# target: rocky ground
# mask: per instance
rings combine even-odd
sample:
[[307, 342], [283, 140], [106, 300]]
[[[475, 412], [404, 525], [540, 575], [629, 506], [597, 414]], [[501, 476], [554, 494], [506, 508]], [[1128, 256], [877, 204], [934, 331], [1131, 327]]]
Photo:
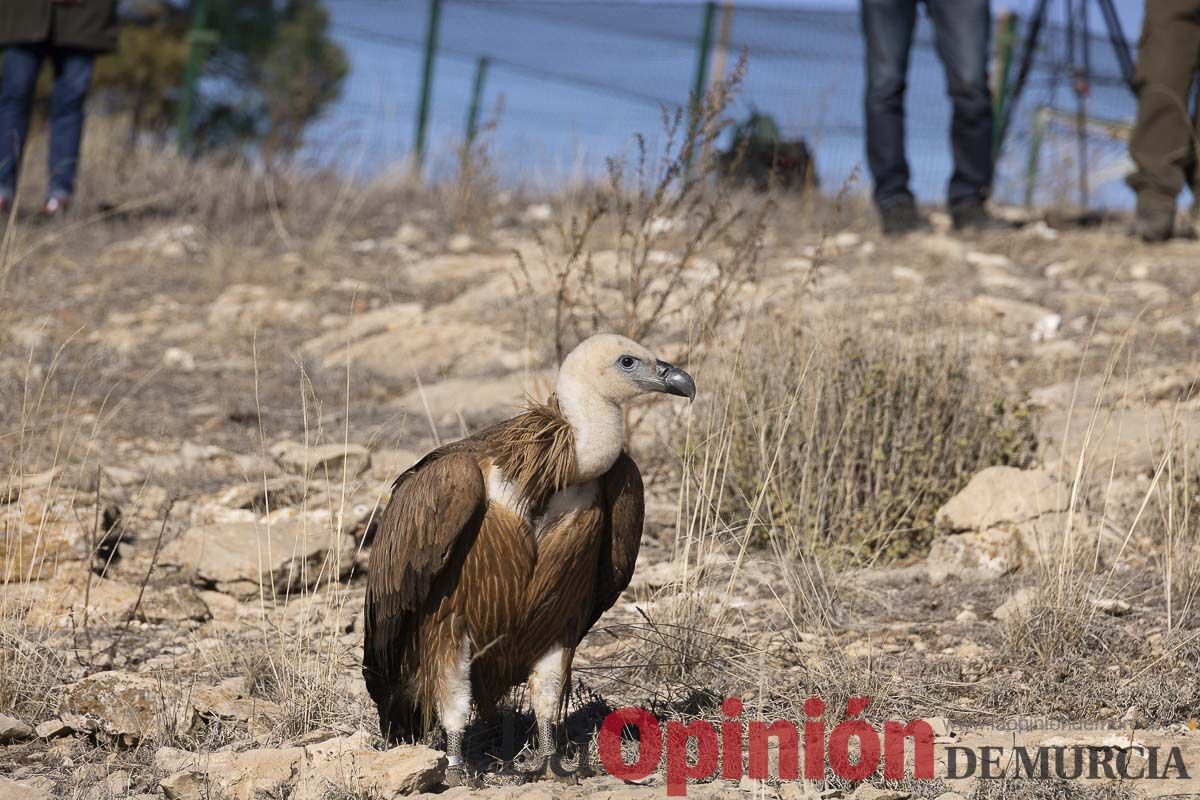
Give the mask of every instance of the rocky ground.
[[[0, 796], [18, 798], [385, 797], [438, 790], [445, 767], [436, 751], [417, 746], [382, 752], [360, 675], [364, 571], [369, 570], [372, 523], [395, 475], [430, 447], [511, 414], [526, 394], [543, 395], [553, 376], [558, 253], [549, 242], [570, 205], [501, 198], [485, 224], [455, 234], [433, 210], [403, 196], [310, 216], [258, 206], [239, 218], [149, 210], [85, 215], [58, 229], [19, 220], [6, 242], [0, 361], [5, 465], [0, 701]], [[898, 562], [834, 563], [797, 593], [781, 550], [696, 524], [706, 518], [678, 499], [698, 477], [679, 436], [706, 411], [659, 404], [641, 411], [633, 445], [650, 479], [650, 521], [634, 584], [580, 648], [568, 735], [585, 742], [604, 708], [643, 703], [665, 716], [716, 718], [719, 698], [737, 693], [757, 714], [800, 720], [803, 697], [873, 695], [878, 718], [931, 718], [943, 744], [1022, 718], [1111, 721], [1138, 736], [1179, 744], [1198, 756], [1200, 614], [1166, 582], [1182, 580], [1197, 518], [1162, 533], [1164, 454], [1196, 453], [1200, 438], [1200, 245], [1185, 241], [1151, 249], [1130, 241], [1118, 226], [1063, 231], [1036, 220], [1013, 232], [963, 239], [942, 231], [885, 241], [862, 209], [784, 204], [771, 212], [757, 269], [737, 284], [719, 331], [696, 348], [687, 308], [666, 311], [646, 341], [664, 354], [690, 353], [699, 386], [721, 387], [722, 351], [756, 355], [754, 320], [785, 330], [851, 319], [871, 338], [953, 336], [1032, 418], [1038, 445], [1031, 463], [983, 469], [938, 511], [933, 544]], [[691, 796], [839, 797], [1027, 796], [1034, 789], [967, 782], [862, 787], [742, 781], [694, 785]], [[489, 789], [450, 789], [445, 796], [662, 796], [662, 775], [638, 786], [599, 776], [576, 786], [512, 786], [495, 768], [515, 751], [485, 730], [473, 732], [472, 757]], [[601, 238], [593, 257], [604, 289], [619, 293], [619, 254]], [[1089, 572], [1063, 571], [1059, 555], [1080, 542], [1095, 555]], [[1125, 787], [1054, 788], [1055, 793], [1121, 797]], [[687, 270], [693, 286], [713, 280], [704, 261]]]

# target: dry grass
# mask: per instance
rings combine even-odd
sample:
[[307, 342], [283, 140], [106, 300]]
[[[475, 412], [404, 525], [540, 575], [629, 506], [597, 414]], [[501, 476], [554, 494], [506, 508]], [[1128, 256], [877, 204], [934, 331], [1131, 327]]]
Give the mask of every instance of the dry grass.
[[633, 159], [614, 157], [608, 161], [608, 179], [582, 191], [577, 207], [549, 235], [537, 234], [542, 263], [530, 264], [518, 253], [520, 278], [530, 297], [542, 298], [544, 285], [552, 286], [553, 302], [549, 315], [539, 302], [527, 311], [530, 330], [551, 332], [555, 361], [559, 361], [577, 342], [598, 331], [614, 331], [638, 341], [673, 342], [680, 364], [719, 334], [735, 308], [739, 293], [753, 278], [771, 205], [770, 199], [741, 192], [723, 177], [714, 144], [730, 124], [724, 113], [742, 83], [744, 61], [726, 79], [708, 91], [690, 120], [681, 109], [663, 112], [664, 143], [661, 154], [652, 158], [643, 136], [635, 135]]
[[1171, 439], [1165, 444], [1166, 454], [1160, 479], [1154, 488], [1151, 516], [1147, 523], [1151, 537], [1160, 542], [1162, 548], [1159, 563], [1163, 579], [1163, 591], [1166, 610], [1166, 626], [1170, 629], [1194, 623], [1200, 612], [1200, 451], [1189, 448], [1176, 426], [1171, 432]]
[[837, 563], [874, 561], [919, 553], [931, 540], [934, 512], [981, 468], [998, 464], [1025, 466], [1031, 462], [1036, 445], [1028, 413], [999, 384], [973, 365], [966, 347], [935, 334], [884, 332], [851, 327], [819, 327], [814, 332], [760, 325], [751, 335], [753, 357], [743, 357], [718, 390], [730, 394], [730, 425], [737, 429], [728, 439], [723, 516], [728, 523], [753, 529], [755, 540], [783, 539], [787, 554], [825, 552]]

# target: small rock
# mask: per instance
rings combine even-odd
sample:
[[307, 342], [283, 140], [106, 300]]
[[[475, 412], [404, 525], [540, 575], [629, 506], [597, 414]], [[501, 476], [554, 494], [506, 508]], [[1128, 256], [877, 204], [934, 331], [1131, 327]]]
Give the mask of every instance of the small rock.
[[217, 502], [230, 508], [251, 510], [261, 514], [268, 510], [291, 506], [303, 499], [307, 486], [305, 479], [298, 475], [284, 475], [264, 480], [256, 480], [227, 489], [218, 496]]
[[27, 740], [34, 737], [34, 729], [20, 720], [4, 714], [0, 714], [0, 744], [18, 742]]
[[131, 782], [131, 773], [126, 770], [116, 770], [108, 774], [104, 781], [105, 785], [111, 797], [126, 797], [129, 793]]
[[447, 244], [447, 248], [450, 252], [459, 254], [468, 252], [474, 249], [476, 245], [475, 241], [469, 234], [463, 233], [458, 233], [451, 237]]
[[970, 623], [977, 622], [979, 618], [978, 614], [970, 608], [965, 608], [955, 616], [955, 621], [961, 623]]
[[918, 271], [910, 267], [897, 265], [892, 268], [891, 274], [894, 279], [900, 282], [910, 283], [914, 285], [923, 285], [925, 282], [925, 276]]
[[189, 620], [206, 621], [211, 615], [208, 607], [195, 589], [187, 585], [173, 585], [164, 587], [153, 587], [147, 589], [138, 608], [138, 618], [148, 622], [180, 622]]
[[61, 719], [54, 719], [45, 721], [36, 725], [34, 730], [38, 738], [43, 739], [49, 739], [56, 738], [68, 735], [72, 732], [70, 726], [66, 725]]
[[392, 239], [399, 243], [410, 246], [420, 244], [428, 239], [428, 234], [424, 229], [410, 222], [403, 222], [393, 235]]
[[1131, 605], [1126, 601], [1114, 598], [1105, 598], [1101, 599], [1095, 599], [1091, 602], [1095, 608], [1105, 614], [1116, 617], [1124, 616], [1130, 613], [1132, 609]]
[[1039, 220], [1024, 229], [1026, 233], [1036, 238], [1046, 241], [1054, 241], [1058, 239], [1059, 235], [1058, 231], [1051, 227], [1043, 220]]
[[50, 792], [37, 787], [11, 780], [0, 775], [0, 796], [5, 800], [53, 800], [53, 796]]
[[855, 800], [907, 800], [911, 797], [911, 793], [906, 791], [868, 786], [860, 786], [852, 796]]
[[1062, 323], [1062, 316], [1056, 313], [1052, 313], [1043, 316], [1035, 322], [1031, 336], [1031, 340], [1034, 342], [1048, 341], [1057, 337], [1058, 331]]
[[204, 776], [190, 771], [182, 770], [170, 775], [160, 781], [159, 785], [168, 800], [206, 800], [209, 792], [208, 781]]
[[1036, 598], [1035, 589], [1027, 587], [1015, 592], [993, 611], [992, 618], [1002, 622], [1008, 622], [1016, 620], [1027, 614]]
[[194, 371], [195, 367], [195, 358], [190, 352], [178, 347], [168, 347], [163, 354], [163, 362], [164, 366], [187, 372]]
[[862, 243], [862, 238], [859, 234], [849, 231], [844, 231], [837, 234], [833, 237], [832, 243], [837, 250], [844, 252], [852, 249], [858, 246]]
[[966, 254], [965, 259], [969, 265], [977, 267], [984, 267], [1009, 270], [1014, 267], [1013, 261], [1005, 256], [1000, 254], [971, 251]]
[[307, 447], [300, 442], [284, 441], [271, 446], [270, 453], [282, 468], [289, 472], [309, 479], [317, 477], [341, 480], [343, 473], [347, 479], [357, 477], [370, 466], [370, 451], [359, 444], [332, 444]]
[[304, 588], [314, 588], [319, 582], [344, 577], [354, 566], [355, 541], [346, 534], [333, 535], [304, 519], [297, 518], [266, 524], [243, 522], [222, 523], [192, 528], [163, 548], [159, 563], [192, 576], [201, 584], [239, 596], [255, 596], [261, 585], [271, 587], [281, 594]]

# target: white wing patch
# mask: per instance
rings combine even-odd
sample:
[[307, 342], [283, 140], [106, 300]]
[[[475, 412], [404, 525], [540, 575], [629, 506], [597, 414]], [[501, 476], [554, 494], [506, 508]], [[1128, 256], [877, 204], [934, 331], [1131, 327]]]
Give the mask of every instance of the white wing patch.
[[527, 504], [521, 494], [519, 487], [507, 478], [498, 466], [492, 465], [488, 472], [486, 489], [489, 501], [502, 507], [528, 522]]

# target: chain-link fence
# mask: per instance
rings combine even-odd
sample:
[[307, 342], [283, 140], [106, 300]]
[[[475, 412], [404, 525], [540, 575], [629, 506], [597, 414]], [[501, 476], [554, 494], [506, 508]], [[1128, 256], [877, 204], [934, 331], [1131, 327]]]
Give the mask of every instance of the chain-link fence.
[[[483, 58], [481, 117], [495, 120], [491, 143], [502, 178], [553, 183], [603, 169], [603, 157], [628, 149], [633, 132], [644, 134], [653, 147], [662, 130], [662, 109], [687, 104], [703, 50], [709, 73], [731, 68], [744, 50], [749, 70], [732, 114], [743, 117], [753, 111], [772, 114], [787, 137], [804, 137], [813, 146], [822, 186], [836, 190], [857, 173], [860, 186], [869, 184], [863, 163], [863, 45], [857, 12], [726, 4], [651, 2], [578, 3], [549, 0], [440, 0], [428, 100], [428, 169], [437, 170], [464, 137]], [[327, 0], [332, 33], [347, 53], [352, 70], [340, 100], [309, 133], [309, 154], [371, 173], [407, 160], [414, 148], [432, 3], [385, 0]], [[1008, 135], [997, 181], [997, 195], [1008, 202], [1024, 200], [1030, 179], [1030, 145], [1037, 128], [1041, 152], [1033, 200], [1041, 202], [1074, 199], [1078, 149], [1074, 128], [1060, 115], [1034, 116], [1039, 106], [1075, 112], [1074, 78], [1066, 27], [1060, 15], [1044, 25], [1032, 73]], [[908, 147], [916, 191], [923, 200], [940, 200], [951, 168], [944, 72], [934, 50], [931, 27], [922, 14], [912, 55], [908, 93]], [[1127, 123], [1134, 116], [1135, 100], [1122, 81], [1119, 64], [1106, 37], [1094, 32], [1088, 39], [1090, 61], [1088, 115], [1104, 122]], [[1128, 200], [1118, 179], [1126, 167], [1119, 125], [1088, 125], [1092, 203], [1122, 205]], [[1028, 21], [1020, 19], [1015, 34], [1017, 58]], [[1075, 38], [1075, 59], [1081, 62], [1082, 37]]]

